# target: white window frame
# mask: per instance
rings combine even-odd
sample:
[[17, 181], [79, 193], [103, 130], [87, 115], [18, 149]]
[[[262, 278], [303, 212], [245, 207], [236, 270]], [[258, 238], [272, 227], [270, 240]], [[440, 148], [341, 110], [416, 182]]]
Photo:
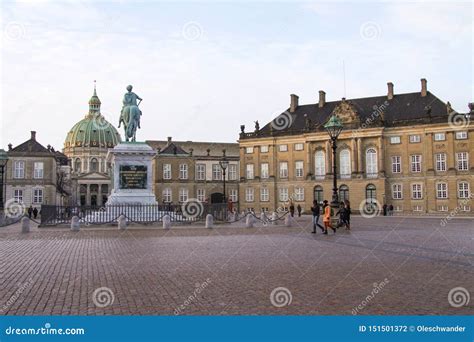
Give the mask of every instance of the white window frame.
[[410, 169], [412, 173], [418, 173], [422, 172], [422, 155], [418, 154], [414, 155], [411, 155], [410, 157], [411, 161], [410, 165]]
[[265, 187], [262, 187], [260, 190], [260, 201], [263, 202], [269, 202], [269, 189]]
[[459, 152], [457, 153], [456, 154], [456, 160], [457, 170], [460, 171], [468, 171], [469, 169], [469, 153], [467, 152]]
[[203, 202], [206, 200], [206, 189], [202, 188], [197, 188], [196, 193], [196, 197], [198, 201]]
[[436, 198], [439, 199], [448, 199], [448, 184], [445, 182], [439, 182], [437, 183], [436, 184]]
[[197, 163], [196, 166], [196, 180], [205, 180], [206, 178], [206, 164], [201, 163]]
[[14, 202], [19, 203], [23, 203], [23, 193], [24, 195], [23, 189], [14, 189]]
[[166, 203], [172, 202], [172, 192], [171, 188], [164, 188], [162, 191], [162, 200]]
[[284, 161], [279, 163], [279, 177], [282, 178], [288, 178], [288, 162], [286, 161]]
[[284, 187], [278, 189], [279, 195], [279, 201], [282, 202], [286, 202], [290, 199], [289, 198], [288, 188]]
[[434, 136], [434, 141], [444, 141], [446, 140], [446, 136], [445, 133], [441, 133], [441, 132], [439, 133], [435, 133]]
[[340, 151], [339, 155], [340, 169], [339, 167], [340, 177], [343, 178], [347, 178], [346, 179], [351, 177], [351, 171], [352, 173], [351, 166], [351, 154], [349, 149], [344, 149]]
[[304, 162], [299, 160], [300, 161], [295, 161], [295, 175], [297, 178], [301, 178], [304, 177]]
[[325, 177], [326, 173], [326, 163], [325, 152], [321, 150], [317, 150], [315, 154], [315, 177], [319, 179], [321, 179]]
[[304, 143], [295, 143], [294, 146], [294, 150], [297, 151], [303, 151], [304, 149]]
[[38, 179], [43, 179], [44, 175], [44, 162], [34, 162], [34, 171], [33, 178]]
[[254, 189], [252, 188], [246, 188], [245, 191], [245, 198], [246, 202], [254, 202]]
[[236, 189], [231, 189], [230, 191], [229, 198], [233, 203], [237, 203], [238, 201], [238, 190]]
[[466, 131], [456, 131], [455, 135], [455, 139], [458, 140], [463, 140], [468, 139], [468, 132]]
[[189, 198], [189, 190], [186, 188], [180, 188], [179, 191], [179, 198], [178, 198], [180, 203], [186, 202]]
[[392, 173], [401, 173], [401, 156], [393, 156], [391, 157], [392, 167]]
[[286, 144], [280, 144], [278, 148], [279, 148], [279, 152], [287, 152], [288, 150], [288, 145]]
[[25, 161], [19, 160], [15, 161], [14, 162], [14, 177], [12, 178], [19, 179], [24, 179], [25, 177]]
[[43, 189], [38, 188], [34, 188], [33, 191], [33, 203], [35, 204], [39, 204], [43, 203], [44, 196], [44, 192]]
[[393, 136], [391, 137], [390, 138], [390, 144], [400, 144], [401, 142], [401, 137], [399, 136]]
[[254, 147], [252, 147], [248, 146], [250, 147], [245, 147], [245, 152], [246, 154], [250, 154], [254, 153]]
[[261, 177], [262, 179], [266, 179], [269, 178], [269, 163], [261, 163]]
[[370, 148], [366, 150], [366, 174], [368, 178], [373, 178], [377, 177], [378, 173], [378, 154], [376, 149], [374, 148]]
[[415, 135], [410, 135], [409, 138], [409, 142], [412, 143], [420, 143], [421, 141], [421, 135], [417, 134], [413, 134]]
[[169, 180], [172, 179], [172, 168], [171, 164], [167, 163], [165, 164], [163, 164], [163, 179]]
[[436, 171], [441, 172], [443, 172], [447, 170], [447, 165], [446, 161], [447, 159], [446, 153], [436, 153], [435, 156], [435, 163]]
[[411, 186], [411, 198], [417, 200], [423, 199], [423, 184], [421, 183], [412, 183]]
[[254, 179], [255, 174], [254, 173], [254, 164], [252, 163], [248, 163], [250, 164], [246, 164], [246, 179]]
[[179, 165], [179, 179], [183, 180], [187, 180], [188, 178], [188, 164], [187, 164], [184, 163]]
[[403, 199], [403, 185], [399, 183], [394, 183], [396, 184], [392, 184], [392, 199], [397, 200]]
[[295, 201], [304, 201], [304, 188], [302, 187], [295, 187], [294, 191], [295, 193]]
[[229, 164], [228, 171], [228, 180], [237, 180], [237, 164]]
[[458, 198], [461, 199], [466, 199], [470, 198], [470, 186], [469, 182], [465, 181], [461, 181], [459, 182], [458, 183]]
[[260, 152], [263, 153], [268, 153], [269, 151], [269, 146], [267, 145], [261, 145], [260, 148]]
[[220, 165], [218, 164], [212, 164], [212, 180], [217, 181], [221, 181], [222, 179], [222, 169]]

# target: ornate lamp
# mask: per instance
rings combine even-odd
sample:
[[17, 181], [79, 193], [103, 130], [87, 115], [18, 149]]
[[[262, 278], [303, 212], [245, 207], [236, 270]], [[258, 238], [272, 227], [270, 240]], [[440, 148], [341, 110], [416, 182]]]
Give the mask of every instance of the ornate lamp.
[[2, 149], [0, 149], [0, 210], [3, 210], [4, 207], [5, 197], [6, 173], [6, 166], [8, 162], [8, 155], [6, 151]]
[[219, 164], [223, 172], [223, 203], [226, 203], [226, 192], [225, 183], [226, 169], [228, 168], [229, 162], [226, 157], [225, 154], [225, 148], [223, 151], [223, 157], [219, 162]]

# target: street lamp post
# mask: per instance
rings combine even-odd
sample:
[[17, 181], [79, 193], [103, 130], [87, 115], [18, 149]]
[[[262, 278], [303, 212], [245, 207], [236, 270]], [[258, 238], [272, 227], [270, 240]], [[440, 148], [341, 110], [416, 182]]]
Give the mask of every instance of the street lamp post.
[[2, 213], [0, 216], [0, 221], [3, 220], [3, 214], [5, 202], [6, 190], [6, 166], [8, 162], [8, 154], [2, 149], [0, 149], [0, 212]]
[[343, 128], [342, 122], [340, 120], [337, 116], [333, 114], [324, 127], [327, 131], [330, 137], [332, 145], [333, 157], [333, 189], [332, 200], [330, 205], [333, 210], [333, 215], [331, 219], [332, 226], [336, 228], [339, 222], [336, 216], [336, 213], [339, 207], [338, 191], [337, 182], [337, 139]]
[[223, 203], [226, 203], [226, 170], [229, 164], [229, 162], [226, 157], [225, 152], [226, 154], [226, 150], [224, 148], [223, 151], [223, 156], [222, 160], [219, 161], [220, 166], [222, 170], [223, 178]]

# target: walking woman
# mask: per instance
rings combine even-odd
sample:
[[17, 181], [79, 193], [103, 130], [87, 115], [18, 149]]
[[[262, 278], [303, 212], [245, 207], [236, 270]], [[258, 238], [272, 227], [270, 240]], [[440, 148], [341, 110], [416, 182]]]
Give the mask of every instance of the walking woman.
[[324, 214], [323, 218], [324, 228], [324, 232], [323, 234], [327, 235], [328, 233], [328, 228], [331, 228], [336, 234], [336, 230], [335, 228], [331, 226], [330, 220], [331, 214], [331, 208], [328, 204], [328, 200], [324, 200], [323, 205], [323, 212]]
[[347, 200], [344, 201], [345, 208], [344, 215], [344, 220], [341, 222], [346, 226], [346, 230], [350, 230], [350, 217], [351, 213], [350, 202]]

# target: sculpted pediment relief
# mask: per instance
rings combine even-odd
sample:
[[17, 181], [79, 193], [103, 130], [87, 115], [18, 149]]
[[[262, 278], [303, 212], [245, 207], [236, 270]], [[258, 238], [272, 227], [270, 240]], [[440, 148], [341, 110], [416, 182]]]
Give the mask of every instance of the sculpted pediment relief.
[[333, 115], [334, 114], [341, 120], [343, 124], [350, 124], [359, 123], [360, 121], [359, 116], [356, 109], [352, 103], [343, 99], [339, 105], [337, 105], [333, 111]]

